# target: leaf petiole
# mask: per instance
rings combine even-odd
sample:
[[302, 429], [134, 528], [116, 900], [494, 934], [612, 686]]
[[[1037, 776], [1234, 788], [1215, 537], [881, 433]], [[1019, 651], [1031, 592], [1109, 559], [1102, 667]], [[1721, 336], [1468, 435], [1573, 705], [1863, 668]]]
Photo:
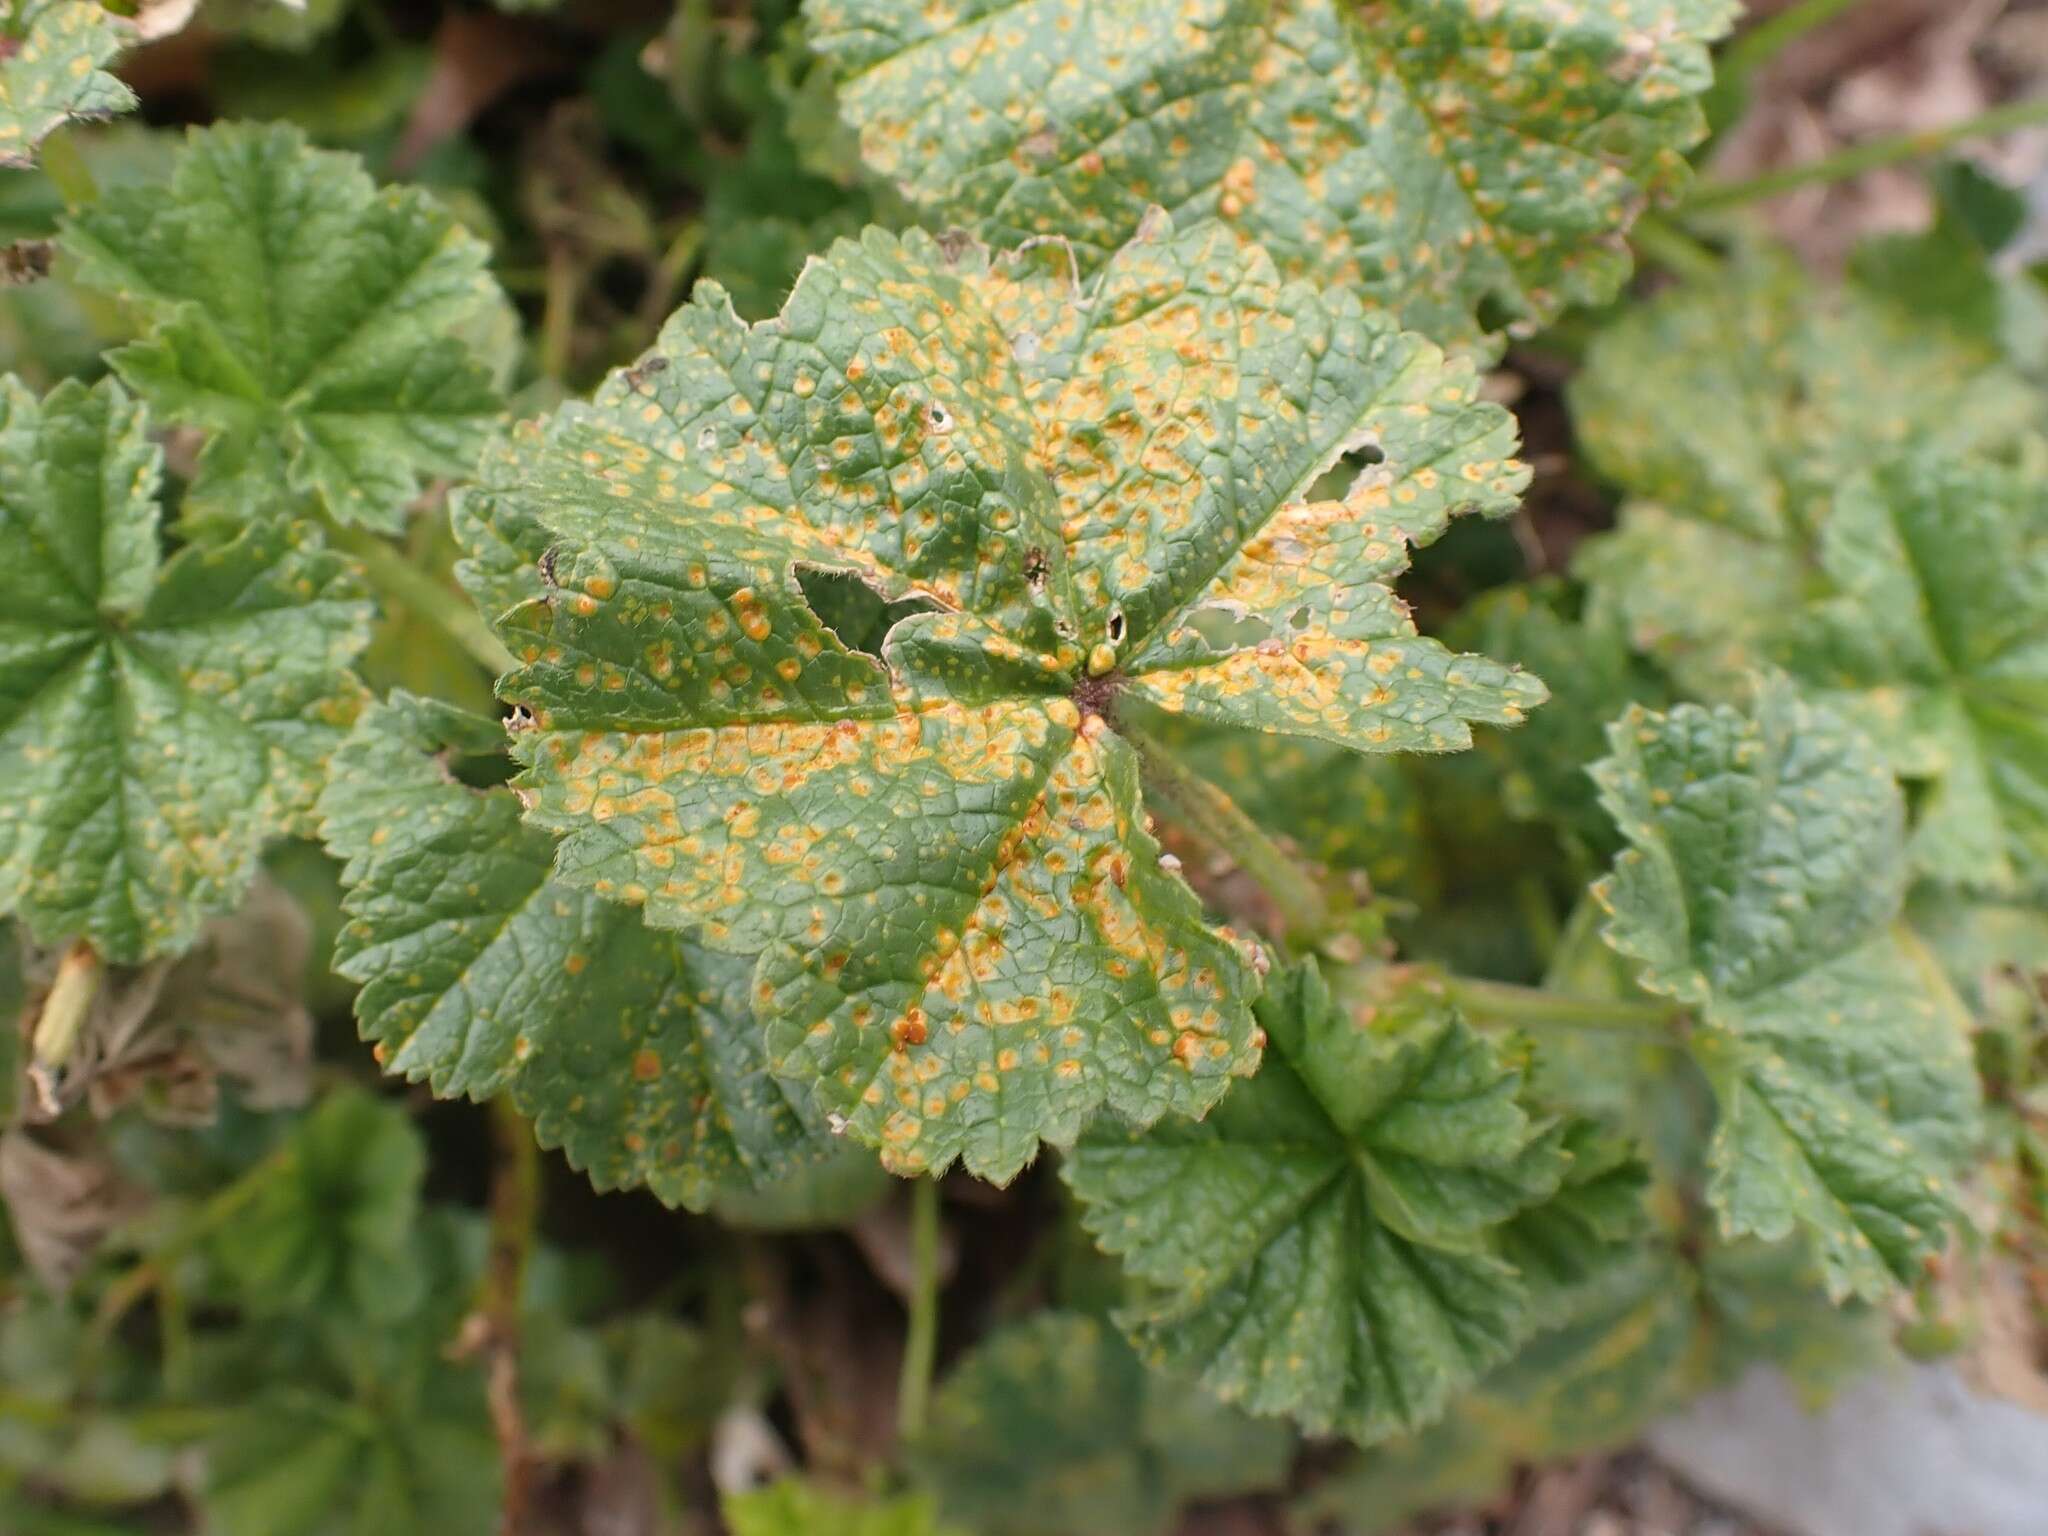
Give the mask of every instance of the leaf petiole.
[[899, 1379], [897, 1427], [900, 1440], [909, 1442], [922, 1434], [927, 1418], [936, 1354], [939, 1276], [939, 1194], [937, 1178], [926, 1176], [914, 1180], [911, 1193], [911, 1248], [913, 1283], [909, 1301], [909, 1319]]
[[1557, 1028], [1632, 1033], [1674, 1044], [1685, 1012], [1671, 1003], [1652, 1000], [1579, 998], [1531, 987], [1462, 976], [1446, 976], [1442, 981], [1449, 998], [1475, 1021], [1536, 1029]]
[[494, 677], [513, 670], [517, 662], [469, 600], [414, 566], [386, 541], [367, 531], [322, 517], [329, 543], [359, 561], [371, 585], [386, 599], [397, 604], [440, 631]]

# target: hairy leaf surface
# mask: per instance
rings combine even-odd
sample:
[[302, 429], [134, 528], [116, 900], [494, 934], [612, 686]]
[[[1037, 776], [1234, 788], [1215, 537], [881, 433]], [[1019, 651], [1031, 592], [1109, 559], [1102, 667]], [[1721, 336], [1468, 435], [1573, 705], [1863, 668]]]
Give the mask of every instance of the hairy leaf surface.
[[637, 913], [552, 877], [553, 840], [522, 824], [510, 790], [474, 790], [454, 779], [433, 753], [496, 752], [504, 741], [495, 723], [398, 693], [367, 712], [339, 753], [321, 806], [327, 845], [345, 861], [347, 923], [336, 940], [335, 968], [363, 985], [355, 1008], [387, 1071], [430, 1081], [437, 1095], [482, 1097], [508, 1090], [545, 1145], [557, 1146], [602, 1189], [642, 1183], [663, 1200], [703, 1210], [715, 1196], [744, 1196], [832, 1146], [805, 1093], [786, 1089], [768, 1074], [747, 996], [751, 964], [644, 925]]
[[[1454, 1392], [1508, 1356], [1540, 1320], [1530, 1283], [1505, 1256], [1504, 1228], [1554, 1205], [1573, 1165], [1564, 1127], [1534, 1118], [1519, 1100], [1521, 1073], [1425, 987], [1398, 988], [1357, 1009], [1338, 1005], [1312, 966], [1272, 982], [1257, 1011], [1271, 1043], [1263, 1069], [1199, 1124], [1171, 1120], [1140, 1134], [1098, 1122], [1062, 1167], [1090, 1232], [1153, 1292], [1123, 1318], [1143, 1354], [1257, 1413], [1290, 1415], [1312, 1432], [1339, 1431], [1365, 1443], [1433, 1420]], [[1567, 1218], [1543, 1228], [1544, 1241], [1574, 1242]]]
[[1681, 154], [1702, 131], [1695, 98], [1709, 83], [1708, 45], [1733, 19], [1728, 0], [1647, 0], [1573, 9], [1396, 0], [1206, 0], [1168, 8], [1138, 0], [975, 0], [936, 8], [898, 0], [808, 0], [815, 45], [837, 65], [844, 113], [860, 129], [863, 157], [939, 221], [958, 223], [999, 244], [1039, 235], [1068, 238], [1087, 267], [1101, 265], [1157, 203], [1184, 215], [1215, 215], [1271, 253], [1285, 273], [1352, 289], [1448, 345], [1477, 341], [1481, 306], [1534, 325], [1569, 304], [1609, 297], [1629, 270], [1622, 234], [1646, 196], [1668, 189], [1685, 173]]
[[1831, 1295], [1876, 1297], [1915, 1277], [1920, 1259], [1939, 1249], [1958, 1213], [1949, 1177], [1973, 1146], [1978, 1100], [1963, 1011], [1933, 962], [1896, 926], [1907, 877], [1902, 800], [1876, 745], [1833, 714], [1801, 702], [1785, 680], [1763, 684], [1752, 715], [1684, 704], [1661, 716], [1634, 709], [1610, 729], [1611, 755], [1593, 768], [1605, 803], [1629, 844], [1593, 893], [1607, 913], [1606, 940], [1639, 966], [1638, 984], [1695, 1010], [1691, 1047], [1715, 1090], [1720, 1116], [1709, 1151], [1709, 1196], [1730, 1236], [1808, 1237]]
[[366, 642], [371, 611], [344, 564], [283, 520], [162, 558], [157, 497], [162, 455], [149, 438], [144, 411], [114, 383], [61, 385], [41, 402], [10, 378], [0, 382], [0, 909], [17, 911], [43, 945], [85, 937], [108, 959], [129, 964], [186, 947], [206, 916], [232, 910], [249, 887], [266, 836], [307, 829], [327, 757], [360, 708], [361, 689], [345, 669]]
[[[502, 687], [532, 718], [520, 739], [534, 823], [562, 833], [561, 874], [729, 952], [762, 955], [755, 991], [775, 1072], [818, 1079], [824, 1103], [902, 1170], [967, 1165], [1002, 1180], [1048, 1139], [1069, 1140], [1104, 1101], [1135, 1121], [1203, 1110], [1256, 1061], [1245, 958], [1158, 859], [1138, 793], [1136, 756], [1106, 718], [1124, 693], [1171, 712], [1376, 751], [1464, 747], [1472, 719], [1509, 723], [1543, 695], [1533, 678], [1422, 639], [1385, 582], [1459, 509], [1506, 510], [1522, 481], [1505, 413], [1474, 401], [1472, 373], [1344, 299], [1286, 283], [1214, 225], [1180, 236], [1162, 216], [1085, 287], [1049, 248], [994, 263], [981, 251], [874, 232], [810, 265], [779, 318], [749, 328], [710, 286], [670, 321], [655, 352], [503, 454], [465, 516], [516, 548], [544, 536], [541, 596], [512, 611], [502, 629], [523, 666]], [[1369, 442], [1381, 453], [1341, 502], [1300, 499], [1342, 451]], [[878, 639], [850, 630], [847, 588], [889, 621]]]
[[1278, 1487], [1285, 1481], [1293, 1440], [1284, 1428], [1251, 1420], [1145, 1368], [1111, 1329], [1085, 1313], [1045, 1312], [992, 1334], [954, 1369], [934, 1399], [931, 1428], [909, 1451], [915, 1473], [938, 1493], [943, 1511], [987, 1536], [1154, 1536], [1184, 1500]]
[[134, 92], [104, 68], [133, 38], [133, 28], [94, 0], [16, 0], [0, 18], [0, 167], [25, 167], [33, 164], [39, 141], [68, 120], [109, 116], [136, 106]]
[[63, 234], [83, 282], [122, 299], [147, 322], [148, 334], [112, 355], [117, 371], [162, 417], [211, 432], [194, 497], [212, 513], [242, 519], [265, 515], [308, 495], [341, 520], [394, 530], [425, 475], [467, 475], [503, 403], [475, 336], [502, 298], [487, 272], [488, 250], [427, 195], [409, 188], [378, 188], [353, 156], [310, 148], [301, 131], [286, 125], [228, 124], [192, 133], [167, 185], [123, 186], [73, 214]]
[[1820, 538], [1820, 560], [1836, 594], [1799, 617], [1782, 647], [1788, 667], [1858, 715], [1887, 749], [1900, 775], [1929, 785], [1917, 806], [1912, 846], [1917, 867], [1946, 883], [2003, 891], [2048, 892], [2048, 500], [2012, 472], [1924, 453], [1877, 467], [1846, 485]]

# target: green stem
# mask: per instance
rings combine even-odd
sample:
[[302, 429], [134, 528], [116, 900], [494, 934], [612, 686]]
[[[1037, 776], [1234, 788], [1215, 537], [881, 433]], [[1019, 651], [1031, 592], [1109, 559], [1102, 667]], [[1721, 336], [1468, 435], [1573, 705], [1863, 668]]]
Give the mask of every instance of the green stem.
[[489, 1261], [478, 1304], [488, 1410], [499, 1449], [503, 1483], [499, 1527], [500, 1536], [518, 1536], [527, 1529], [537, 1463], [525, 1420], [520, 1390], [521, 1311], [526, 1277], [537, 1233], [541, 1196], [541, 1163], [536, 1135], [507, 1095], [497, 1095], [489, 1103], [497, 1161], [491, 1184]]
[[1712, 280], [1721, 268], [1721, 258], [1714, 250], [1686, 232], [1655, 214], [1645, 214], [1637, 220], [1631, 235], [1632, 244], [1642, 258], [1689, 282], [1700, 282]]
[[1333, 929], [1333, 915], [1325, 889], [1221, 788], [1193, 771], [1164, 743], [1124, 720], [1116, 728], [1138, 747], [1149, 788], [1167, 813], [1253, 878], [1272, 901], [1288, 939], [1305, 952], [1311, 949]]
[[911, 1200], [911, 1235], [913, 1274], [907, 1332], [901, 1364], [898, 1398], [898, 1435], [906, 1443], [920, 1437], [926, 1424], [936, 1354], [939, 1280], [939, 1191], [937, 1179], [927, 1176], [913, 1182]]
[[1800, 0], [1795, 4], [1742, 32], [1722, 54], [1716, 71], [1720, 81], [1741, 80], [1756, 73], [1796, 40], [1857, 4], [1860, 0]]
[[538, 347], [538, 366], [544, 377], [565, 382], [573, 360], [575, 318], [584, 285], [575, 260], [565, 248], [557, 247], [548, 254], [545, 272], [543, 310]]
[[74, 211], [94, 203], [100, 194], [97, 184], [71, 133], [61, 130], [48, 135], [39, 147], [38, 156], [42, 171], [59, 193], [68, 209]]
[[1477, 1021], [1533, 1028], [1563, 1028], [1640, 1033], [1647, 1038], [1670, 1037], [1682, 1011], [1669, 1004], [1649, 1000], [1585, 999], [1512, 984], [1453, 975], [1443, 980], [1450, 999]]
[[1939, 128], [1872, 139], [1812, 162], [1733, 182], [1703, 182], [1696, 184], [1681, 206], [1692, 211], [1721, 208], [1767, 199], [1807, 185], [1838, 182], [1880, 167], [1930, 156], [1958, 142], [1995, 136], [2048, 121], [2048, 94], [2014, 102]]
[[509, 672], [517, 663], [471, 602], [411, 563], [404, 555], [384, 540], [365, 530], [327, 519], [326, 530], [330, 543], [358, 560], [378, 592], [437, 629], [494, 676]]

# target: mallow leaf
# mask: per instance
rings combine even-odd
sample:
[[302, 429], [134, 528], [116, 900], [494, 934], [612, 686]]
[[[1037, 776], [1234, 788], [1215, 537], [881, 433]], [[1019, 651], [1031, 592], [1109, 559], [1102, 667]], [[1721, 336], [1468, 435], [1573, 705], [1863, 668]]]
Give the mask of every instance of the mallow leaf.
[[0, 380], [0, 910], [16, 911], [44, 946], [83, 937], [108, 959], [128, 965], [187, 947], [207, 916], [233, 910], [249, 887], [266, 836], [308, 830], [326, 759], [359, 710], [362, 691], [346, 668], [367, 641], [371, 610], [346, 565], [282, 519], [163, 558], [157, 496], [162, 462], [143, 411], [116, 383], [62, 385], [40, 402], [13, 379]]
[[1113, 1329], [1086, 1313], [1048, 1311], [994, 1332], [956, 1365], [934, 1398], [930, 1427], [906, 1451], [914, 1476], [937, 1493], [942, 1511], [985, 1536], [1155, 1536], [1184, 1501], [1284, 1486], [1294, 1441], [1283, 1426], [1259, 1423], [1144, 1367]]
[[1820, 561], [1835, 594], [1797, 617], [1781, 644], [1787, 668], [1858, 716], [1885, 745], [1898, 773], [1927, 786], [1917, 802], [1912, 847], [1917, 868], [1945, 883], [2006, 893], [2048, 892], [2048, 499], [2018, 474], [1987, 464], [1923, 453], [1874, 466], [1845, 485], [1819, 540]]
[[309, 496], [340, 520], [394, 530], [426, 475], [467, 475], [503, 404], [482, 339], [502, 296], [487, 272], [489, 251], [432, 198], [414, 188], [378, 188], [354, 156], [311, 148], [301, 130], [288, 125], [227, 124], [193, 132], [166, 185], [120, 186], [69, 217], [62, 236], [80, 281], [125, 301], [146, 324], [144, 337], [112, 354], [115, 369], [163, 418], [211, 432], [193, 493], [197, 506], [216, 518], [254, 519]]
[[1630, 494], [1765, 544], [1799, 540], [1822, 526], [1841, 486], [1873, 456], [1897, 450], [2005, 453], [2043, 422], [2039, 396], [1985, 344], [1850, 286], [1823, 290], [1784, 257], [1750, 252], [1711, 281], [1689, 283], [1629, 309], [1595, 338], [1569, 392], [1575, 427], [1593, 465]]
[[520, 822], [515, 796], [505, 788], [473, 789], [454, 777], [443, 758], [501, 752], [505, 735], [494, 722], [400, 692], [368, 710], [336, 756], [333, 777], [320, 803], [325, 841], [344, 863], [346, 923], [336, 940], [334, 967], [363, 986], [355, 1004], [361, 1026], [387, 1072], [429, 1081], [437, 1094], [480, 1098], [507, 1091], [545, 1145], [557, 1146], [602, 1189], [642, 1183], [662, 1200], [703, 1210], [714, 1197], [748, 1195], [834, 1145], [803, 1091], [786, 1088], [767, 1073], [747, 994], [751, 965], [642, 923], [638, 913], [552, 877], [553, 840]]
[[1156, 203], [1188, 216], [1214, 215], [1271, 252], [1284, 272], [1351, 289], [1448, 345], [1477, 341], [1481, 306], [1508, 320], [1539, 325], [1567, 304], [1611, 297], [1630, 267], [1621, 236], [1646, 197], [1669, 190], [1686, 172], [1681, 155], [1703, 131], [1696, 99], [1711, 79], [1707, 47], [1734, 19], [1729, 0], [1631, 0], [1603, 7], [1505, 7], [1468, 0], [1205, 0], [1167, 8], [1141, 0], [978, 0], [939, 8], [901, 0], [807, 0], [814, 43], [837, 67], [844, 114], [860, 130], [863, 158], [938, 221], [960, 224], [999, 244], [1046, 235], [1069, 239], [1085, 268], [1102, 265]]
[[[1385, 582], [1459, 509], [1506, 510], [1522, 481], [1506, 413], [1475, 400], [1472, 373], [1343, 296], [1288, 283], [1216, 225], [1177, 235], [1163, 214], [1085, 286], [1050, 247], [995, 261], [978, 248], [874, 231], [809, 265], [778, 319], [747, 327], [712, 285], [669, 321], [654, 352], [490, 461], [465, 520], [537, 543], [542, 592], [502, 620], [519, 667], [500, 690], [527, 713], [517, 739], [530, 822], [562, 834], [561, 876], [728, 952], [761, 956], [754, 992], [775, 1073], [818, 1080], [823, 1105], [906, 1172], [952, 1163], [1005, 1180], [1047, 1139], [1069, 1140], [1103, 1102], [1136, 1121], [1204, 1110], [1256, 1062], [1249, 965], [1237, 941], [1210, 928], [1147, 832], [1135, 752], [1112, 723], [1118, 701], [1371, 751], [1463, 748], [1471, 721], [1512, 722], [1543, 695], [1533, 678], [1422, 639]], [[1370, 442], [1381, 456], [1340, 502], [1301, 499], [1342, 451]]]
[[1713, 1088], [1720, 1114], [1708, 1150], [1709, 1197], [1726, 1235], [1808, 1239], [1831, 1296], [1879, 1297], [1915, 1277], [1919, 1263], [1942, 1246], [1958, 1212], [1950, 1176], [1974, 1146], [1978, 1094], [1964, 1011], [1933, 962], [1898, 922], [1908, 872], [1902, 799], [1877, 745], [1831, 712], [1803, 702], [1783, 678], [1762, 682], [1751, 714], [1684, 704], [1661, 716], [1634, 708], [1609, 729], [1610, 754], [1591, 770], [1628, 845], [1592, 893], [1607, 914], [1606, 941], [1637, 965], [1639, 986], [1682, 1003], [1691, 1013], [1690, 1046]]
[[134, 37], [132, 26], [94, 0], [15, 0], [0, 17], [0, 167], [32, 166], [40, 140], [70, 119], [107, 117], [134, 108], [135, 94], [104, 68]]
[[[1505, 1255], [1506, 1228], [1556, 1201], [1574, 1164], [1565, 1126], [1534, 1116], [1521, 1100], [1522, 1077], [1498, 1043], [1478, 1035], [1424, 983], [1387, 987], [1356, 1007], [1338, 1002], [1313, 964], [1274, 978], [1257, 1009], [1270, 1043], [1265, 1066], [1201, 1122], [1169, 1121], [1139, 1133], [1099, 1120], [1062, 1165], [1088, 1230], [1147, 1289], [1121, 1318], [1144, 1357], [1260, 1414], [1288, 1414], [1313, 1433], [1340, 1432], [1366, 1443], [1434, 1420], [1454, 1393], [1507, 1357], [1541, 1320], [1531, 1284]], [[1561, 1221], [1543, 1235], [1570, 1240]]]

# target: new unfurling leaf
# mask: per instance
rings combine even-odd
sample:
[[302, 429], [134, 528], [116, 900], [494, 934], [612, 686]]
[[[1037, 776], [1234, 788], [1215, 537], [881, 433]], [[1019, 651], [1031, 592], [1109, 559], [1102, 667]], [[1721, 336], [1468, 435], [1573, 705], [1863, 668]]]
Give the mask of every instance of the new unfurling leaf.
[[[1103, 1102], [1136, 1121], [1205, 1110], [1256, 1061], [1248, 959], [1232, 936], [1212, 930], [1147, 833], [1135, 753], [1110, 723], [1123, 696], [1169, 712], [1374, 751], [1459, 749], [1473, 720], [1510, 723], [1544, 695], [1535, 679], [1420, 637], [1386, 582], [1459, 510], [1506, 511], [1523, 479], [1505, 412], [1475, 401], [1472, 372], [1343, 297], [1279, 281], [1268, 261], [1213, 225], [1180, 234], [1160, 215], [1092, 280], [1078, 282], [1057, 247], [994, 260], [978, 249], [874, 232], [810, 265], [778, 319], [749, 328], [712, 287], [672, 318], [654, 352], [492, 462], [463, 523], [494, 532], [487, 591], [516, 593], [505, 551], [525, 549], [528, 599], [501, 626], [521, 665], [501, 691], [533, 716], [518, 738], [532, 823], [563, 834], [559, 874], [726, 952], [761, 956], [753, 991], [775, 1073], [817, 1080], [824, 1103], [901, 1170], [967, 1166], [1006, 1180], [1048, 1139], [1069, 1140]], [[1371, 446], [1378, 459], [1338, 502], [1303, 499], [1341, 452]]]
[[1271, 253], [1283, 272], [1350, 289], [1447, 345], [1478, 341], [1482, 306], [1510, 320], [1543, 323], [1567, 304], [1608, 298], [1629, 270], [1621, 235], [1646, 197], [1671, 188], [1702, 125], [1695, 98], [1709, 83], [1707, 48], [1734, 17], [1729, 0], [1638, 0], [1588, 7], [1493, 6], [1466, 0], [1205, 0], [1167, 7], [1145, 0], [979, 0], [933, 7], [906, 0], [808, 0], [815, 44], [841, 71], [841, 100], [871, 168], [896, 182], [939, 223], [958, 223], [996, 244], [1049, 235], [1072, 241], [1085, 267], [1099, 267], [1135, 231], [1150, 204], [1221, 220]]

